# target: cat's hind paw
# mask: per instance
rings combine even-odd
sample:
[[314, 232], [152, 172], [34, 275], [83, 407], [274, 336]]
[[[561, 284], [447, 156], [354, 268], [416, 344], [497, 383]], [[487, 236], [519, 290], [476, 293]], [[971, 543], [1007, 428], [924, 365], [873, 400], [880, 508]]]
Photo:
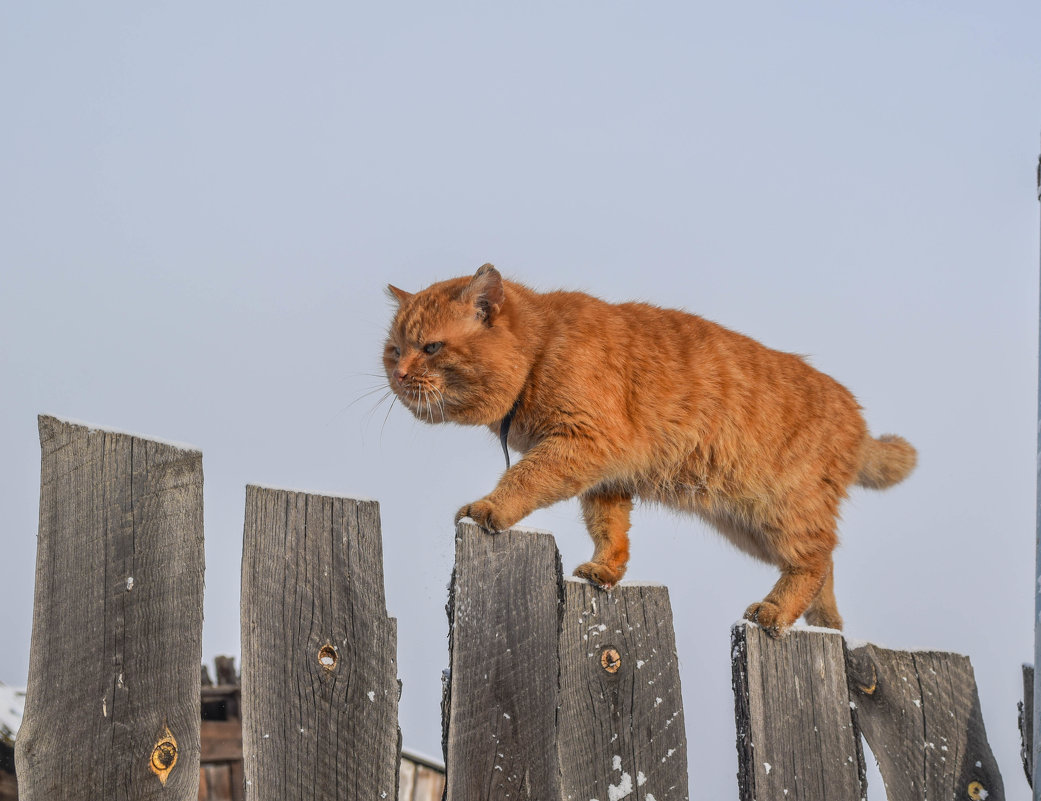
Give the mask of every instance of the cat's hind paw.
[[590, 561], [579, 565], [572, 573], [577, 577], [582, 578], [603, 589], [608, 590], [614, 587], [621, 579], [624, 574], [624, 566], [620, 568], [615, 568], [602, 563]]
[[509, 525], [503, 525], [497, 514], [494, 505], [488, 501], [483, 499], [464, 506], [456, 513], [455, 520], [457, 524], [464, 518], [470, 518], [481, 528], [488, 532], [495, 533], [506, 529]]
[[786, 637], [791, 625], [790, 621], [785, 620], [781, 608], [776, 604], [766, 600], [750, 605], [743, 615], [745, 619], [756, 623], [770, 636], [776, 639]]

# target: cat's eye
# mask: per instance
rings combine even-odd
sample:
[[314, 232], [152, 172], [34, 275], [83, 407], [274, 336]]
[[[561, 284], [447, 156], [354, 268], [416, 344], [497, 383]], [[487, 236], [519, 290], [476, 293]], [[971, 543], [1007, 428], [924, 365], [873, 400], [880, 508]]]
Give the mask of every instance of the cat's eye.
[[444, 344], [443, 342], [431, 342], [423, 346], [423, 350], [427, 355], [432, 355], [440, 351]]
[[395, 359], [400, 358], [401, 353], [400, 348], [396, 346], [392, 346], [391, 351]]

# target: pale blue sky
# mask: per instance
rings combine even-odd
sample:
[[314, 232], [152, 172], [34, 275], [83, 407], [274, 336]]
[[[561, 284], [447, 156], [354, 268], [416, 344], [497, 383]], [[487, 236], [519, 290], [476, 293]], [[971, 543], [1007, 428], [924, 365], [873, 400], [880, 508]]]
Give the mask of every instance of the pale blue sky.
[[[1020, 663], [1032, 659], [1038, 232], [1034, 178], [1041, 128], [1041, 5], [1025, 2], [645, 4], [610, 2], [303, 4], [6, 4], [0, 12], [0, 478], [5, 610], [0, 622], [0, 681], [23, 684], [28, 664], [38, 491], [37, 413], [45, 412], [194, 444], [204, 450], [207, 557], [205, 656], [238, 652], [238, 563], [246, 482], [376, 497], [383, 507], [388, 609], [398, 620], [405, 747], [439, 753], [440, 667], [447, 662], [444, 604], [453, 555], [452, 513], [493, 486], [502, 467], [497, 442], [484, 431], [420, 425], [399, 407], [388, 416], [361, 395], [379, 380], [387, 281], [411, 290], [493, 261], [506, 276], [540, 288], [580, 288], [613, 300], [639, 299], [689, 309], [783, 349], [803, 353], [859, 396], [873, 431], [905, 434], [920, 450], [920, 468], [908, 482], [883, 494], [856, 489], [846, 507], [836, 563], [838, 600], [851, 638], [965, 652], [973, 659], [989, 733], [1011, 798], [1026, 798], [1015, 728]], [[736, 797], [728, 625], [771, 586], [774, 571], [736, 553], [699, 522], [643, 508], [634, 515], [631, 578], [670, 585], [684, 686], [692, 787], [699, 797]], [[568, 570], [589, 556], [575, 502], [536, 514], [526, 522], [555, 532]]]

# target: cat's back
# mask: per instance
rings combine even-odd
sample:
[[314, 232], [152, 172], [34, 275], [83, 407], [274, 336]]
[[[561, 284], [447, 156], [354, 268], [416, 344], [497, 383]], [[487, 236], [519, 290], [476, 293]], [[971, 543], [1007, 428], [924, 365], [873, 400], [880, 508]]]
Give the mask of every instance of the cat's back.
[[641, 302], [612, 303], [582, 292], [564, 291], [537, 293], [530, 291], [528, 297], [545, 321], [544, 362], [556, 381], [596, 388], [597, 403], [607, 403], [609, 395], [617, 395], [634, 414], [645, 405], [645, 413], [670, 417], [695, 405], [705, 414], [714, 411], [733, 418], [839, 415], [859, 418], [859, 407], [853, 395], [839, 382], [809, 364], [802, 356], [770, 348], [753, 338], [688, 311]]

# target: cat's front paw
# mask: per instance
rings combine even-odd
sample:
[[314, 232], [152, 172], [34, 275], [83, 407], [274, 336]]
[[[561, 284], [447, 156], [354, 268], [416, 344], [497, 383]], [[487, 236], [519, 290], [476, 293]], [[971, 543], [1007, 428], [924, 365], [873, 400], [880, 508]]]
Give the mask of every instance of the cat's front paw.
[[613, 567], [602, 563], [590, 561], [579, 565], [572, 573], [577, 577], [582, 578], [604, 589], [611, 589], [620, 581], [625, 571], [625, 566]]
[[483, 499], [464, 506], [456, 514], [455, 523], [466, 517], [472, 518], [478, 526], [486, 531], [497, 532], [504, 530], [510, 526], [498, 516], [496, 507], [487, 499]]
[[765, 600], [750, 605], [744, 615], [744, 619], [757, 623], [767, 634], [776, 639], [786, 637], [792, 622], [785, 619], [781, 609], [777, 604]]

